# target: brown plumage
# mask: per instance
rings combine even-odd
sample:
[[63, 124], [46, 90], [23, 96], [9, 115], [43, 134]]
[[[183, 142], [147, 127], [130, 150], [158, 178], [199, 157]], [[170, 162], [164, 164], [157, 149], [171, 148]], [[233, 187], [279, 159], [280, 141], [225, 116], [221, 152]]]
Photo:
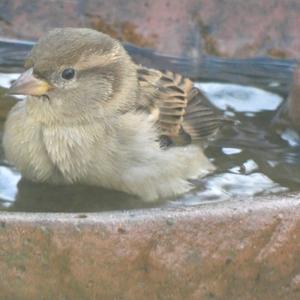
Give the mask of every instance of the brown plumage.
[[146, 68], [138, 67], [138, 77], [142, 95], [141, 96], [142, 101], [138, 104], [140, 108], [148, 111], [158, 123], [160, 130], [161, 136], [167, 137], [176, 145], [186, 145], [190, 143], [202, 142], [202, 145], [216, 134], [224, 120], [209, 102], [205, 95], [197, 88], [193, 87], [192, 81], [178, 74], [169, 71], [163, 72]]
[[203, 153], [203, 147], [218, 130], [222, 120], [204, 95], [194, 87], [191, 81], [177, 74], [148, 69], [135, 65], [120, 43], [106, 35], [90, 29], [63, 28], [53, 30], [41, 38], [30, 54], [25, 65], [27, 71], [11, 86], [11, 93], [28, 95], [25, 101], [18, 103], [9, 114], [5, 128], [3, 143], [7, 159], [27, 178], [34, 181], [61, 184], [79, 183], [97, 185], [122, 191], [136, 195], [148, 201], [181, 194], [193, 188], [188, 179], [197, 178], [215, 169]]

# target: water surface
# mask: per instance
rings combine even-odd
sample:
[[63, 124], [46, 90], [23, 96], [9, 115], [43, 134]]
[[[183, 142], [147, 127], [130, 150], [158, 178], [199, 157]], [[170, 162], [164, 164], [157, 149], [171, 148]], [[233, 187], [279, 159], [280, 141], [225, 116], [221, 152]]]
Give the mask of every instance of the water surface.
[[[206, 153], [217, 167], [217, 171], [205, 178], [194, 181], [195, 189], [188, 193], [175, 199], [170, 199], [149, 204], [126, 194], [95, 187], [79, 186], [52, 186], [45, 184], [35, 184], [22, 179], [19, 173], [4, 160], [2, 148], [0, 152], [0, 210], [13, 211], [74, 212], [91, 212], [163, 206], [167, 207], [200, 205], [209, 201], [229, 201], [237, 197], [247, 201], [258, 195], [276, 194], [299, 189], [298, 184], [300, 180], [300, 153], [299, 148], [300, 142], [297, 133], [290, 129], [280, 135], [272, 129], [271, 122], [277, 108], [283, 100], [280, 96], [255, 88], [236, 85], [213, 83], [197, 83], [213, 103], [226, 115], [236, 120], [238, 124], [231, 128], [225, 129], [220, 138], [206, 149]], [[10, 106], [17, 100], [4, 96], [4, 88], [9, 86], [11, 81], [19, 75], [0, 73], [0, 113], [1, 131], [5, 117]]]

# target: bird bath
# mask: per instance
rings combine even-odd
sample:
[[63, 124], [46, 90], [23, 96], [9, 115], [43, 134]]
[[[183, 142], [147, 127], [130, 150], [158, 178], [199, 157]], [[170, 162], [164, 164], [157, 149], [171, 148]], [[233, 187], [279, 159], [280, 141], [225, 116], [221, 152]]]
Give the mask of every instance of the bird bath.
[[[299, 258], [300, 220], [299, 172], [300, 162], [299, 140], [295, 132], [287, 131], [280, 136], [271, 129], [270, 124], [276, 109], [283, 100], [282, 96], [255, 88], [229, 84], [201, 82], [197, 84], [223, 113], [239, 121], [235, 129], [229, 128], [205, 151], [217, 167], [217, 171], [206, 178], [194, 182], [196, 188], [189, 193], [175, 199], [168, 199], [152, 203], [144, 203], [131, 196], [98, 188], [79, 186], [59, 187], [31, 183], [21, 179], [20, 174], [6, 163], [1, 150], [0, 185], [0, 267], [1, 273], [0, 294], [3, 299], [230, 299], [297, 299], [300, 295], [300, 262]], [[5, 89], [17, 75], [18, 67], [12, 64], [1, 69], [0, 79], [1, 93], [1, 129], [9, 107], [17, 100], [4, 95]]]

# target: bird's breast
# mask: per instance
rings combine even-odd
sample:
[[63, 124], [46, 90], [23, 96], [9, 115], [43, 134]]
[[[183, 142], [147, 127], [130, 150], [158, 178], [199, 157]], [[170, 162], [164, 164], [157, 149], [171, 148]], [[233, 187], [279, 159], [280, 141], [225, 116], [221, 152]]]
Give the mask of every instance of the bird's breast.
[[42, 129], [43, 140], [48, 155], [53, 164], [55, 165], [67, 180], [72, 182], [80, 180], [80, 178], [87, 176], [88, 171], [93, 164], [93, 161], [95, 154], [97, 142], [96, 136], [80, 127], [66, 127], [61, 126], [57, 127], [47, 127]]

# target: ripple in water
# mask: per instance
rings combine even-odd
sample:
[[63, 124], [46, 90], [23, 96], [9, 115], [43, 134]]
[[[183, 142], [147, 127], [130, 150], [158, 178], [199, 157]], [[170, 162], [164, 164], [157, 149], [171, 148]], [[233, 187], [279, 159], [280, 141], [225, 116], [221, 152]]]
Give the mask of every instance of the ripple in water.
[[[211, 83], [197, 83], [216, 107], [223, 111], [226, 115], [239, 121], [239, 125], [224, 132], [218, 141], [209, 146], [206, 152], [209, 157], [217, 167], [217, 172], [203, 179], [194, 181], [196, 188], [189, 193], [177, 199], [166, 200], [150, 204], [144, 203], [134, 197], [117, 192], [96, 188], [83, 186], [55, 187], [43, 184], [34, 184], [21, 179], [20, 174], [6, 166], [2, 158], [2, 165], [0, 169], [0, 209], [14, 211], [37, 211], [86, 212], [141, 208], [157, 206], [197, 205], [211, 201], [226, 201], [234, 198], [249, 199], [257, 195], [279, 193], [290, 190], [295, 189], [300, 181], [300, 172], [299, 139], [298, 135], [288, 130], [281, 135], [276, 135], [269, 127], [270, 121], [283, 99], [278, 95], [254, 88], [229, 84]], [[8, 87], [11, 81], [17, 78], [19, 74], [0, 74], [0, 86]]]

